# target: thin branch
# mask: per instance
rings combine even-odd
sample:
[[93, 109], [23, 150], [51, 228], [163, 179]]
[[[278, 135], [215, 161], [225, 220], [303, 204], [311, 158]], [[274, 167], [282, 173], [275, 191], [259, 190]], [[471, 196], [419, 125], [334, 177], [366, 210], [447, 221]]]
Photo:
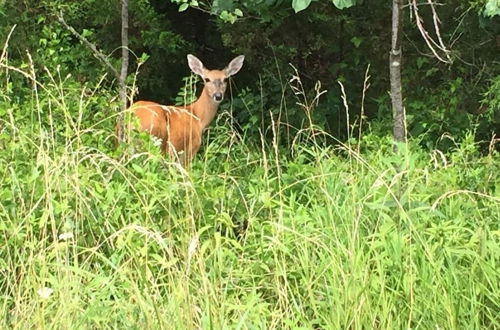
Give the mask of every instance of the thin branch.
[[[95, 57], [97, 58], [108, 68], [118, 81], [121, 105], [121, 109], [124, 110], [127, 108], [127, 93], [126, 78], [128, 74], [129, 59], [128, 38], [128, 0], [121, 0], [122, 6], [121, 14], [122, 22], [121, 37], [122, 59], [120, 74], [110, 62], [104, 54], [98, 50], [96, 46], [87, 40], [84, 36], [79, 33], [72, 27], [66, 23], [61, 12], [57, 16], [60, 23], [92, 51]], [[118, 141], [123, 141], [123, 111], [119, 112], [117, 121], [116, 130]]]
[[59, 13], [57, 17], [60, 23], [74, 35], [84, 44], [91, 49], [95, 57], [105, 64], [112, 73], [119, 81], [120, 75], [104, 54], [98, 50], [96, 46], [87, 40], [84, 36], [77, 32], [74, 28], [67, 24], [63, 17], [62, 13]]
[[440, 28], [439, 30], [439, 25], [441, 22], [438, 16], [433, 3], [431, 0], [427, 0], [431, 8], [433, 14], [433, 18], [436, 35], [438, 39], [441, 49], [445, 54], [450, 64], [452, 61], [449, 55], [449, 50], [447, 50], [441, 37]]
[[[414, 5], [410, 2], [412, 1], [409, 1], [408, 4], [402, 5], [401, 7], [402, 9], [406, 9], [407, 7], [411, 7]], [[435, 2], [437, 3], [432, 3], [432, 5], [437, 6], [444, 6], [447, 4], [443, 3], [441, 3]], [[428, 5], [428, 3], [419, 3], [416, 5], [421, 6]]]
[[[439, 43], [434, 40], [429, 34], [423, 25], [423, 18], [419, 15], [417, 1], [413, 0], [413, 12], [415, 15], [415, 20], [418, 28], [424, 40], [428, 47], [436, 58], [442, 62], [447, 63], [451, 63], [452, 61], [449, 55], [449, 50], [445, 47], [440, 35], [439, 24], [439, 19], [435, 10], [434, 4], [431, 0], [427, 0], [432, 9], [435, 32], [438, 38]], [[446, 59], [439, 55], [437, 49], [445, 54]]]

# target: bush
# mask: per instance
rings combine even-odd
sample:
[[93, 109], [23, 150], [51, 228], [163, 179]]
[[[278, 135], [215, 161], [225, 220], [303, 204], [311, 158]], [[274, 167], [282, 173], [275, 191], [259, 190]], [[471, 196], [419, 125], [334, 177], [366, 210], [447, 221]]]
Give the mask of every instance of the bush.
[[2, 78], [0, 132], [0, 237], [0, 285], [1, 327], [84, 327], [209, 328], [243, 327], [274, 328], [400, 328], [404, 327], [493, 328], [498, 324], [498, 272], [495, 265], [499, 252], [498, 221], [500, 210], [497, 188], [500, 159], [495, 149], [483, 156], [471, 133], [449, 152], [427, 151], [412, 141], [395, 156], [390, 138], [366, 134], [362, 140], [353, 139], [335, 148], [313, 143], [320, 132], [316, 126], [302, 132], [300, 139], [286, 150], [276, 142], [277, 136], [271, 134], [271, 143], [260, 144], [231, 128], [228, 112], [220, 114], [217, 124], [207, 132], [205, 142], [188, 173], [161, 155], [152, 143], [116, 150], [112, 148], [115, 105], [109, 103], [111, 91], [99, 86], [80, 87], [71, 77], [54, 84], [48, 79], [35, 92], [19, 101], [8, 83], [17, 73], [8, 69]]

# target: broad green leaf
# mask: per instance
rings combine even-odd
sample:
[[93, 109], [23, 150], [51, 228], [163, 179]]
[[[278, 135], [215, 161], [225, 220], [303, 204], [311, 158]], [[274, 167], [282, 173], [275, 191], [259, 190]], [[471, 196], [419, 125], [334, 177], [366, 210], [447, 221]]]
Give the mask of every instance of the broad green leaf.
[[292, 6], [295, 12], [296, 13], [297, 13], [305, 9], [310, 5], [311, 1], [312, 0], [293, 0], [292, 2]]
[[236, 15], [233, 14], [225, 10], [221, 12], [219, 16], [224, 22], [228, 22], [232, 24], [236, 21], [237, 18]]
[[139, 59], [137, 60], [141, 63], [143, 63], [147, 61], [150, 57], [151, 56], [146, 53], [142, 53]]
[[338, 9], [342, 9], [349, 8], [355, 5], [356, 3], [356, 1], [354, 0], [332, 0], [332, 2]]
[[215, 13], [220, 13], [224, 11], [232, 12], [234, 10], [235, 6], [235, 4], [233, 0], [214, 0], [213, 4], [212, 5], [212, 11]]
[[488, 17], [492, 17], [498, 15], [500, 15], [500, 0], [488, 0], [488, 1], [485, 6], [484, 15]]
[[360, 48], [359, 47], [361, 44], [363, 40], [364, 39], [355, 36], [351, 38], [351, 42], [356, 48]]
[[93, 35], [93, 31], [92, 31], [88, 29], [83, 29], [82, 36], [87, 38]]
[[178, 11], [181, 12], [182, 12], [188, 9], [189, 5], [188, 3], [185, 3], [181, 4]]

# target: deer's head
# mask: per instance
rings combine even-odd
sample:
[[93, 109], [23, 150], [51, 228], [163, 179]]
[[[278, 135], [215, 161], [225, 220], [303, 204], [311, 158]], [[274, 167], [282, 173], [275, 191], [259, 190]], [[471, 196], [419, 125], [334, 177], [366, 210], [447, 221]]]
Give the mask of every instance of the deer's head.
[[214, 102], [219, 103], [223, 100], [227, 85], [227, 79], [238, 72], [242, 67], [244, 60], [244, 56], [242, 55], [235, 57], [223, 70], [210, 70], [206, 69], [201, 61], [190, 53], [187, 57], [188, 59], [188, 64], [193, 73], [198, 74], [203, 80], [205, 87], [205, 89], [209, 96]]

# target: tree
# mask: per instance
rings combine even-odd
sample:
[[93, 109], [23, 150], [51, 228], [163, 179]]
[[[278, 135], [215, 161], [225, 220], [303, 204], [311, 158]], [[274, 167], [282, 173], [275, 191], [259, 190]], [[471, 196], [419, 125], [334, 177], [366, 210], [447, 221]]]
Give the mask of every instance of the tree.
[[118, 141], [123, 141], [123, 115], [128, 106], [128, 103], [126, 79], [128, 74], [129, 59], [128, 36], [128, 0], [121, 0], [121, 44], [122, 54], [121, 69], [119, 73], [102, 52], [99, 51], [96, 46], [87, 40], [83, 35], [79, 33], [72, 27], [67, 24], [61, 12], [59, 14], [58, 21], [74, 35], [93, 52], [95, 57], [99, 59], [110, 71], [118, 81], [121, 106], [121, 110], [118, 116], [116, 130]]
[[394, 139], [398, 142], [404, 142], [406, 139], [406, 134], [405, 111], [403, 103], [401, 80], [401, 72], [402, 50], [401, 44], [402, 30], [401, 25], [402, 21], [401, 16], [401, 0], [393, 0], [392, 11], [392, 36], [391, 49], [389, 59], [391, 100], [393, 112], [393, 131]]
[[123, 115], [128, 106], [127, 97], [127, 89], [126, 80], [128, 73], [129, 58], [128, 39], [128, 0], [121, 0], [121, 20], [122, 24], [121, 29], [121, 40], [122, 56], [121, 69], [119, 77], [119, 83], [120, 97], [122, 110], [118, 116], [117, 127], [117, 137], [119, 141], [123, 141], [123, 124], [124, 120]]

